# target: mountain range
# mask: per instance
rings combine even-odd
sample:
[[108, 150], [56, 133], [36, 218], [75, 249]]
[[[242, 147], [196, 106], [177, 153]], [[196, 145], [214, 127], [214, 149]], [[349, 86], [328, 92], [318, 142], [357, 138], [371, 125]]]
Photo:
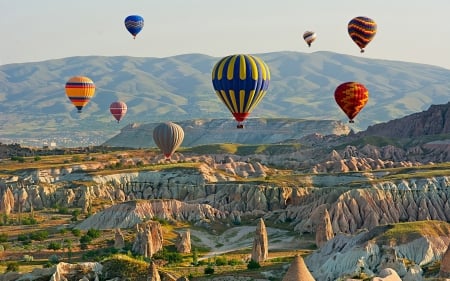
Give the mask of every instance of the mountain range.
[[[0, 118], [0, 142], [36, 142], [39, 146], [46, 142], [56, 141], [58, 145], [69, 146], [100, 144], [117, 134], [123, 128], [132, 124], [143, 124], [155, 122], [193, 120], [205, 118], [232, 119], [231, 115], [215, 95], [211, 81], [211, 69], [220, 58], [199, 54], [188, 54], [164, 58], [108, 57], [97, 56], [73, 57], [39, 62], [4, 65], [0, 66]], [[271, 78], [268, 94], [250, 116], [262, 118], [295, 118], [311, 120], [334, 120], [346, 122], [347, 118], [334, 101], [334, 90], [341, 83], [351, 81], [363, 83], [369, 89], [369, 102], [350, 127], [356, 131], [364, 130], [369, 126], [388, 121], [427, 109], [430, 105], [448, 103], [450, 90], [450, 70], [435, 66], [397, 61], [374, 59], [322, 51], [312, 53], [280, 52], [256, 54], [270, 66]], [[90, 77], [96, 85], [96, 94], [80, 115], [65, 94], [64, 84], [71, 76], [83, 75]], [[119, 99], [127, 103], [128, 111], [121, 123], [117, 123], [109, 112], [109, 104]]]

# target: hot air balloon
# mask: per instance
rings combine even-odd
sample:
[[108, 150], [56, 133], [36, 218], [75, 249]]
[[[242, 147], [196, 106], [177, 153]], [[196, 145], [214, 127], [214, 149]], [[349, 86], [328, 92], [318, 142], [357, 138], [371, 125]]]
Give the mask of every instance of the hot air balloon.
[[133, 39], [135, 39], [135, 38], [139, 32], [143, 29], [144, 23], [144, 18], [138, 15], [131, 15], [125, 18], [125, 26], [128, 31], [129, 32], [133, 35]]
[[377, 25], [375, 21], [367, 17], [356, 17], [351, 20], [348, 24], [348, 32], [351, 38], [360, 48], [362, 53], [364, 52], [364, 48], [369, 44], [376, 34], [377, 30]]
[[184, 138], [184, 132], [181, 126], [177, 124], [170, 122], [166, 122], [160, 124], [154, 128], [153, 133], [153, 138], [155, 143], [160, 149], [163, 153], [166, 158], [166, 160], [170, 160], [172, 155], [181, 144]]
[[120, 121], [125, 115], [127, 111], [127, 106], [124, 102], [120, 101], [116, 101], [116, 102], [111, 103], [110, 108], [109, 108], [111, 113], [117, 121], [119, 123]]
[[82, 113], [82, 108], [88, 104], [90, 100], [95, 94], [95, 86], [93, 82], [90, 78], [82, 76], [76, 76], [71, 78], [66, 82], [65, 89], [67, 97], [69, 98], [73, 105], [77, 108], [79, 113]]
[[363, 84], [356, 82], [347, 82], [340, 85], [336, 88], [334, 96], [336, 101], [339, 106], [349, 118], [349, 123], [354, 123], [353, 120], [356, 116], [368, 102], [369, 94], [367, 88]]
[[305, 31], [303, 35], [303, 39], [305, 40], [309, 47], [311, 46], [312, 42], [314, 42], [317, 36], [315, 32], [311, 31]]
[[227, 107], [238, 123], [237, 128], [243, 128], [242, 122], [246, 119], [255, 107], [256, 107], [266, 94], [269, 85], [270, 75], [269, 67], [259, 58], [249, 55], [238, 54], [225, 57], [216, 63], [212, 71], [212, 81], [214, 89], [218, 97]]

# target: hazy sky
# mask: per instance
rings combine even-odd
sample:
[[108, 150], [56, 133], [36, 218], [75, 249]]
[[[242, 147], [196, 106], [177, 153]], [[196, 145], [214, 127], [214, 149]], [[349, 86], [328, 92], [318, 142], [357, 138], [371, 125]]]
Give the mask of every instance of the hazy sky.
[[[450, 0], [307, 0], [94, 0], [0, 0], [0, 64], [20, 63], [75, 56], [98, 55], [108, 56], [163, 57], [191, 53], [199, 53], [220, 57], [237, 53], [253, 54], [283, 51], [296, 51], [303, 52], [328, 51], [364, 57], [414, 62], [440, 66], [450, 69], [450, 27], [448, 21], [450, 10]], [[347, 23], [355, 16], [368, 16], [378, 23], [378, 33], [362, 55], [347, 33]], [[144, 28], [134, 41], [124, 26], [124, 18], [132, 14], [140, 14], [145, 20]], [[309, 49], [301, 35], [307, 30], [316, 31], [318, 38]]]

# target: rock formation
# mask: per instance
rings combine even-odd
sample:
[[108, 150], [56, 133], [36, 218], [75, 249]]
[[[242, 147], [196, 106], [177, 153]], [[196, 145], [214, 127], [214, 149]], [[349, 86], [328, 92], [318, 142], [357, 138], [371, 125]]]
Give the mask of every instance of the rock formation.
[[132, 247], [132, 251], [138, 255], [146, 257], [151, 257], [157, 252], [162, 249], [163, 245], [163, 234], [160, 222], [152, 221], [148, 221], [143, 223], [136, 226], [137, 231], [135, 240]]
[[190, 232], [188, 229], [187, 231], [178, 233], [177, 239], [175, 243], [176, 248], [179, 253], [191, 253], [191, 243]]
[[341, 276], [357, 272], [362, 269], [371, 276], [372, 272], [379, 272], [388, 266], [396, 271], [401, 278], [407, 280], [403, 277], [415, 278], [411, 280], [419, 280], [422, 273], [418, 270], [417, 265], [422, 265], [438, 261], [445, 251], [450, 239], [448, 235], [450, 228], [448, 223], [436, 221], [429, 221], [425, 222], [414, 222], [410, 223], [408, 235], [399, 235], [399, 237], [394, 236], [389, 239], [390, 246], [386, 247], [385, 232], [393, 230], [389, 233], [400, 233], [395, 225], [389, 225], [379, 226], [369, 231], [363, 230], [353, 236], [340, 233], [323, 245], [321, 249], [312, 253], [305, 258], [305, 262], [317, 280], [335, 280]]
[[124, 237], [119, 227], [115, 230], [114, 243], [114, 248], [119, 249], [120, 249], [124, 248], [125, 244], [124, 239]]
[[[101, 263], [95, 262], [84, 262], [76, 264], [72, 264], [63, 262], [60, 262], [55, 266], [48, 268], [40, 268], [34, 269], [31, 273], [27, 273], [17, 277], [17, 273], [12, 273], [0, 275], [0, 280], [4, 281], [15, 280], [50, 280], [55, 281], [78, 280], [99, 280], [102, 273], [103, 267]], [[15, 279], [8, 279], [14, 276], [15, 274]]]
[[371, 280], [374, 281], [402, 281], [402, 280], [396, 272], [396, 271], [390, 268], [386, 268], [382, 270], [381, 270], [379, 274], [379, 277], [375, 277]]
[[4, 183], [0, 183], [0, 212], [4, 213], [7, 216], [12, 212], [14, 208], [14, 204], [15, 200], [14, 201], [14, 196], [10, 188], [7, 187]]
[[450, 278], [450, 242], [447, 247], [447, 249], [444, 255], [443, 256], [441, 263], [439, 276], [443, 278]]
[[333, 238], [334, 237], [334, 233], [332, 228], [330, 216], [327, 210], [328, 209], [324, 209], [322, 222], [318, 222], [316, 229], [316, 244], [319, 248], [329, 240]]
[[315, 280], [311, 273], [308, 269], [303, 259], [300, 255], [297, 255], [291, 263], [287, 272], [283, 278], [282, 281], [315, 281]]
[[264, 221], [261, 217], [256, 227], [256, 229], [254, 239], [251, 256], [251, 260], [252, 260], [259, 263], [265, 261], [268, 257], [268, 238], [266, 229]]
[[154, 262], [150, 262], [149, 266], [148, 271], [147, 281], [161, 281], [160, 274], [159, 276], [158, 270]]
[[210, 221], [226, 217], [225, 213], [214, 208], [207, 204], [187, 203], [176, 200], [139, 200], [135, 201], [130, 201], [114, 205], [102, 211], [91, 216], [76, 226], [79, 229], [88, 229], [94, 226], [99, 229], [129, 228], [147, 219], [156, 218], [160, 218], [168, 220], [189, 221], [195, 222]]

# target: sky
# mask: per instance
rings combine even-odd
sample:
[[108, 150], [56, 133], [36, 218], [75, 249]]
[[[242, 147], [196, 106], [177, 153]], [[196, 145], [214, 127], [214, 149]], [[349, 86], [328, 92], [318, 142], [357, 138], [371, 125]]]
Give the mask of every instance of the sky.
[[[255, 54], [285, 51], [307, 52], [326, 51], [371, 58], [420, 63], [450, 68], [450, 26], [447, 19], [450, 12], [450, 0], [338, 0], [138, 0], [0, 0], [0, 65], [40, 61], [76, 56], [100, 55], [105, 56], [168, 57], [183, 54], [198, 53], [219, 57], [238, 53]], [[377, 21], [378, 33], [362, 55], [347, 33], [347, 23], [356, 16], [365, 16]], [[139, 14], [145, 19], [144, 27], [134, 41], [123, 25], [125, 16]], [[308, 30], [317, 32], [317, 39], [309, 49], [301, 35]]]

